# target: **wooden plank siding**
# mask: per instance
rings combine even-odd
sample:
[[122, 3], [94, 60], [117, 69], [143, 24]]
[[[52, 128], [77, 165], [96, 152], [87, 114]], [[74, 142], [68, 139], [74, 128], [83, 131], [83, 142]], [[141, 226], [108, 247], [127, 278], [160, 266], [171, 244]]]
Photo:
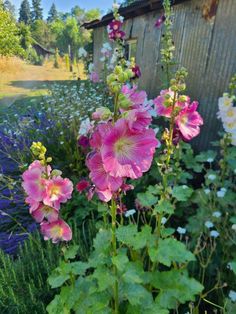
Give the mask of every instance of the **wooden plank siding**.
[[[216, 0], [191, 0], [186, 2], [173, 6], [173, 36], [176, 48], [175, 58], [179, 65], [186, 67], [189, 73], [187, 81], [188, 93], [193, 100], [198, 100], [200, 104], [199, 110], [204, 119], [204, 125], [201, 134], [192, 142], [197, 150], [209, 148], [211, 141], [217, 139], [217, 132], [221, 129], [221, 124], [216, 118], [218, 99], [227, 89], [230, 79], [236, 72], [236, 0], [220, 0], [216, 11], [213, 17], [209, 20], [203, 17], [203, 8], [205, 4]], [[155, 22], [163, 11], [159, 10], [125, 20], [124, 25], [124, 29], [128, 38], [137, 38], [137, 49], [136, 62], [141, 66], [142, 76], [139, 83], [139, 88], [147, 91], [150, 98], [155, 97], [159, 92], [161, 88], [162, 70], [160, 64], [160, 42], [162, 34], [162, 30], [154, 27]], [[107, 41], [107, 35], [106, 26], [94, 28], [94, 63], [97, 69], [101, 72], [102, 66], [100, 59], [100, 52], [103, 42]]]

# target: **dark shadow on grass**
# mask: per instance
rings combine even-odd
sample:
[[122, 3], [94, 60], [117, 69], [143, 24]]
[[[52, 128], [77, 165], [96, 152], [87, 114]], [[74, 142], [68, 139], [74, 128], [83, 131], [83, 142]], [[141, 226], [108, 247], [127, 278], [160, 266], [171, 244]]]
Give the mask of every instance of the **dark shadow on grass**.
[[21, 88], [29, 89], [33, 90], [42, 89], [46, 89], [55, 84], [67, 86], [74, 85], [77, 83], [81, 82], [82, 81], [70, 80], [55, 80], [51, 81], [47, 80], [42, 81], [34, 80], [25, 80], [23, 81], [11, 81], [9, 85], [10, 86]]

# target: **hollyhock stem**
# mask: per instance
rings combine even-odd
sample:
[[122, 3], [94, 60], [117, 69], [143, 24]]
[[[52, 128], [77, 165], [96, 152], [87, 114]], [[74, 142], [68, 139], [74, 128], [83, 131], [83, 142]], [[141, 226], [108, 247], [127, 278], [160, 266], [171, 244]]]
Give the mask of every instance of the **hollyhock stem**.
[[[111, 203], [111, 208], [112, 226], [112, 246], [113, 256], [115, 256], [117, 255], [116, 236], [116, 209], [117, 211], [116, 204], [114, 198], [112, 198]], [[118, 307], [119, 309], [119, 303], [118, 298], [119, 300], [118, 291], [118, 282], [116, 278], [115, 282], [114, 287], [114, 314], [118, 314], [119, 312]], [[117, 277], [117, 269], [115, 265], [114, 266], [114, 273], [115, 277]]]
[[116, 122], [118, 118], [118, 107], [119, 93], [116, 93], [114, 97], [114, 122]]
[[175, 106], [177, 93], [175, 91], [174, 94], [172, 107], [172, 111], [170, 124], [169, 137], [168, 147], [167, 156], [167, 167], [169, 164], [172, 153], [173, 141], [174, 124], [175, 122]]

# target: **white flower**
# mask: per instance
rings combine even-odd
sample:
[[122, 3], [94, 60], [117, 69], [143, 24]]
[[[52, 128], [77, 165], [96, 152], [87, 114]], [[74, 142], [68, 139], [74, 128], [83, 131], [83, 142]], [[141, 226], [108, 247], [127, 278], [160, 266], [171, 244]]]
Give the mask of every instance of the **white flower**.
[[205, 194], [207, 195], [211, 192], [210, 189], [204, 189]]
[[229, 295], [229, 299], [230, 297], [231, 301], [235, 302], [236, 300], [236, 292], [232, 290], [230, 290]]
[[79, 135], [85, 135], [90, 131], [92, 127], [92, 123], [91, 123], [89, 118], [86, 119], [81, 122], [81, 123], [79, 131]]
[[212, 216], [217, 218], [221, 217], [221, 212], [217, 211], [216, 211], [212, 213]]
[[167, 222], [167, 218], [163, 217], [162, 217], [161, 221], [161, 225], [162, 223], [163, 225]]
[[216, 238], [220, 235], [219, 234], [216, 230], [212, 230], [211, 232], [210, 230], [210, 236]]
[[236, 224], [233, 224], [231, 228], [235, 231], [236, 231]]
[[222, 198], [224, 197], [227, 190], [228, 189], [222, 188], [218, 191], [217, 192], [217, 197]]
[[109, 42], [107, 42], [103, 44], [103, 48], [107, 50], [111, 50], [110, 51], [112, 50], [111, 44], [110, 46]]
[[222, 111], [226, 111], [231, 107], [233, 106], [233, 97], [230, 97], [229, 94], [225, 93], [222, 98], [221, 96], [218, 101], [219, 110], [222, 112]]
[[210, 229], [211, 228], [214, 226], [212, 222], [210, 221], [206, 221], [205, 224], [206, 227]]
[[79, 47], [78, 54], [80, 58], [82, 57], [86, 58], [87, 56], [87, 52], [82, 46], [80, 49]]
[[181, 235], [186, 233], [186, 229], [181, 227], [178, 227], [177, 230], [178, 233], [181, 234]]
[[208, 179], [212, 181], [214, 181], [216, 179], [216, 175], [212, 174], [210, 174], [209, 176], [208, 174]]
[[129, 217], [135, 214], [136, 212], [136, 210], [135, 209], [131, 209], [131, 210], [126, 211], [124, 215], [126, 216], [124, 217]]
[[207, 161], [209, 163], [211, 163], [215, 160], [212, 158], [208, 158]]

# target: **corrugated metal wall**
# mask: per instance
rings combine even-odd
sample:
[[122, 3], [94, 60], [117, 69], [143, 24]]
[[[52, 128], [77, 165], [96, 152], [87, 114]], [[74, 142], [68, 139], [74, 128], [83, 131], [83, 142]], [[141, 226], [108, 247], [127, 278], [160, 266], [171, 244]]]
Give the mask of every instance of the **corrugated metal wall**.
[[[203, 13], [207, 13], [203, 10], [205, 4], [217, 1], [211, 0], [192, 0], [173, 7], [173, 32], [176, 49], [175, 57], [177, 62], [188, 69], [189, 75], [187, 82], [188, 93], [193, 100], [198, 100], [200, 104], [200, 110], [205, 122], [200, 136], [194, 140], [194, 145], [196, 149], [204, 149], [210, 146], [210, 141], [215, 140], [222, 124], [216, 119], [217, 105], [218, 99], [227, 88], [231, 76], [236, 73], [236, 0], [220, 0], [216, 11], [212, 18], [208, 19], [203, 17]], [[150, 98], [156, 96], [161, 88], [161, 82], [162, 72], [160, 64], [160, 48], [161, 30], [154, 28], [155, 22], [162, 12], [157, 11], [125, 21], [124, 27], [128, 38], [138, 38], [136, 59], [141, 68], [142, 74], [139, 85], [148, 92]], [[102, 27], [94, 30], [94, 62], [97, 68], [101, 70], [100, 53], [102, 44], [106, 40], [106, 27]]]

